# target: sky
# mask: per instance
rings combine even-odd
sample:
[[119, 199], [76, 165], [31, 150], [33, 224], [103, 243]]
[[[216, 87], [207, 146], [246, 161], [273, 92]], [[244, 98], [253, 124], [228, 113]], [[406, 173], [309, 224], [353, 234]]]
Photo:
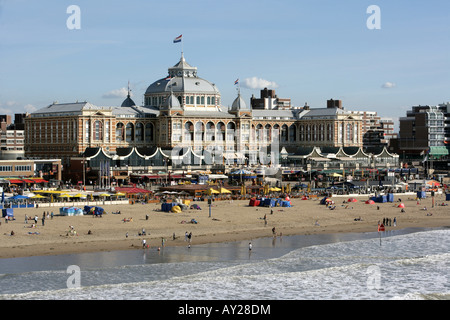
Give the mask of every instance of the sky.
[[[237, 95], [237, 87], [234, 83], [238, 78], [242, 96], [249, 103], [252, 94], [258, 97], [262, 88], [275, 89], [279, 98], [291, 98], [293, 106], [302, 106], [306, 103], [313, 108], [325, 107], [327, 99], [341, 99], [345, 109], [356, 111], [376, 111], [382, 117], [402, 118], [413, 105], [436, 105], [450, 100], [450, 0], [419, 1], [415, 0], [347, 0], [343, 1], [327, 0], [225, 0], [118, 1], [112, 0], [39, 0], [0, 0], [0, 114], [31, 112], [47, 106], [55, 101], [64, 102], [86, 101], [99, 106], [119, 106], [126, 96], [129, 81], [135, 103], [142, 104], [143, 95], [150, 84], [168, 74], [168, 69], [179, 61], [182, 48], [187, 62], [198, 68], [198, 76], [216, 84], [221, 93], [223, 106], [230, 106]], [[174, 38], [183, 34], [182, 44], [173, 42]], [[69, 9], [73, 4], [79, 8], [79, 14]], [[374, 5], [378, 7], [379, 11], [367, 10]]]

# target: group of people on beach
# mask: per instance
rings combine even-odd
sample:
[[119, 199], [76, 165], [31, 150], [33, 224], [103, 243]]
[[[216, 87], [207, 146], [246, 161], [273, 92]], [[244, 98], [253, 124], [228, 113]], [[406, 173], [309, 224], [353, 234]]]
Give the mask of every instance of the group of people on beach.
[[[382, 223], [385, 226], [389, 226], [389, 227], [393, 225], [395, 228], [397, 223], [397, 219], [395, 216], [393, 219], [385, 217], [384, 219], [383, 217]], [[380, 225], [381, 223], [379, 220], [378, 225]]]

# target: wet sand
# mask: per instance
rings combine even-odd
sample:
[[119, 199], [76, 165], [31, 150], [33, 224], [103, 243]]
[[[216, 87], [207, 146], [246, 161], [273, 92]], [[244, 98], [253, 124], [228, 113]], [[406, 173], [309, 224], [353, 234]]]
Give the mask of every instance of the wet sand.
[[[164, 237], [166, 246], [188, 246], [184, 232], [192, 233], [191, 245], [220, 242], [228, 242], [253, 239], [271, 236], [273, 227], [277, 235], [291, 235], [333, 233], [377, 232], [378, 222], [388, 217], [392, 220], [391, 225], [386, 226], [387, 231], [413, 227], [429, 228], [450, 226], [450, 206], [439, 206], [445, 201], [445, 195], [436, 195], [433, 209], [431, 197], [421, 200], [418, 205], [414, 195], [397, 195], [394, 203], [365, 204], [368, 195], [356, 197], [357, 202], [347, 202], [348, 197], [333, 197], [336, 207], [334, 211], [320, 204], [320, 198], [305, 200], [298, 198], [291, 199], [292, 207], [249, 207], [249, 200], [235, 201], [215, 201], [212, 206], [210, 218], [207, 202], [191, 202], [199, 205], [203, 210], [191, 209], [180, 213], [162, 212], [160, 203], [126, 205], [102, 206], [107, 213], [101, 218], [95, 218], [91, 215], [79, 216], [59, 216], [59, 207], [28, 209], [14, 209], [15, 221], [6, 222], [2, 218], [0, 229], [0, 258], [6, 258], [123, 250], [141, 249], [143, 238], [150, 247], [160, 247]], [[35, 228], [31, 228], [32, 222], [24, 223], [26, 214], [30, 217], [39, 216]], [[44, 211], [55, 212], [54, 219], [46, 218], [44, 226], [41, 219]], [[398, 206], [400, 197], [405, 206], [405, 213]], [[120, 215], [110, 213], [118, 210], [122, 211]], [[148, 235], [141, 236], [143, 228]], [[395, 216], [397, 220], [397, 225], [392, 224]], [[189, 223], [193, 219], [197, 220], [197, 224]], [[9, 234], [14, 230], [14, 236]], [[176, 239], [172, 240], [174, 232]]]

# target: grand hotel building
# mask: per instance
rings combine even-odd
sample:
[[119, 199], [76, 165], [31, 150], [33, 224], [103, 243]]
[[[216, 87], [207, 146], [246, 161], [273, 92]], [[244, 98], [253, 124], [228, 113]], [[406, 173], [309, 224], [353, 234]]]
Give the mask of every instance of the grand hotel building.
[[183, 55], [178, 63], [168, 69], [168, 75], [150, 84], [145, 92], [143, 106], [136, 105], [129, 94], [120, 107], [100, 107], [87, 102], [55, 103], [31, 113], [25, 120], [25, 157], [61, 158], [63, 166], [70, 166], [70, 158], [93, 155], [99, 150], [105, 157], [113, 160], [134, 149], [142, 158], [149, 158], [160, 150], [165, 164], [168, 159], [176, 157], [173, 150], [180, 147], [190, 150], [204, 160], [204, 153], [210, 151], [223, 152], [222, 160], [215, 158], [215, 162], [232, 159], [249, 159], [251, 154], [257, 154], [259, 150], [275, 145], [278, 152], [283, 150], [294, 154], [298, 148], [316, 147], [321, 148], [359, 148], [363, 146], [362, 117], [356, 112], [344, 110], [340, 101], [329, 100], [326, 108], [310, 108], [306, 105], [301, 108], [277, 107], [276, 100], [269, 104], [259, 104], [257, 109], [246, 103], [239, 93], [230, 108], [222, 106], [221, 93], [215, 84], [198, 76], [197, 68], [188, 64]]

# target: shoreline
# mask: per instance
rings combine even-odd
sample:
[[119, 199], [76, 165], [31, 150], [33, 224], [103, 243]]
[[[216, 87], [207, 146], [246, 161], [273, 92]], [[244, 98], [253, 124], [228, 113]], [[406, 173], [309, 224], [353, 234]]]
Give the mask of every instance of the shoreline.
[[[165, 246], [186, 246], [184, 232], [193, 232], [191, 246], [212, 243], [223, 243], [273, 237], [272, 228], [276, 228], [277, 237], [281, 232], [283, 236], [319, 234], [377, 232], [378, 221], [386, 217], [398, 219], [397, 226], [387, 226], [386, 231], [410, 228], [437, 228], [450, 226], [450, 210], [443, 206], [431, 207], [431, 198], [423, 199], [418, 205], [415, 199], [403, 200], [407, 212], [401, 213], [396, 203], [382, 203], [374, 205], [365, 204], [366, 197], [359, 197], [357, 203], [339, 204], [344, 198], [332, 198], [336, 203], [336, 210], [330, 210], [319, 203], [319, 199], [309, 200], [291, 199], [292, 207], [276, 207], [272, 208], [248, 206], [248, 201], [222, 201], [214, 202], [210, 219], [206, 202], [190, 202], [199, 204], [204, 210], [190, 210], [179, 213], [168, 213], [159, 211], [161, 204], [145, 204], [114, 206], [103, 206], [108, 213], [102, 218], [94, 218], [90, 216], [56, 216], [52, 219], [46, 219], [44, 227], [41, 223], [42, 209], [19, 209], [14, 212], [16, 220], [8, 223], [1, 222], [0, 230], [1, 240], [0, 247], [0, 259], [24, 257], [56, 255], [141, 249], [144, 237], [151, 249], [155, 250], [162, 245], [161, 239], [165, 238]], [[24, 223], [25, 213], [29, 216], [37, 215], [39, 219], [36, 228], [29, 228], [29, 223]], [[72, 224], [77, 232], [77, 236], [69, 235], [68, 229]], [[144, 228], [151, 234], [146, 236], [139, 236], [139, 232]], [[192, 219], [198, 220], [198, 224], [181, 223]], [[9, 230], [15, 230], [15, 236], [7, 235]], [[117, 209], [121, 211], [120, 215], [110, 214]], [[123, 218], [134, 218], [129, 222], [122, 222]], [[437, 196], [436, 203], [445, 202]], [[429, 208], [426, 212], [422, 209], [427, 206]], [[360, 216], [363, 221], [355, 221]], [[29, 234], [36, 231], [40, 234]], [[177, 235], [173, 241], [173, 233]], [[267, 223], [263, 219], [265, 214]], [[92, 234], [87, 234], [90, 229]]]

